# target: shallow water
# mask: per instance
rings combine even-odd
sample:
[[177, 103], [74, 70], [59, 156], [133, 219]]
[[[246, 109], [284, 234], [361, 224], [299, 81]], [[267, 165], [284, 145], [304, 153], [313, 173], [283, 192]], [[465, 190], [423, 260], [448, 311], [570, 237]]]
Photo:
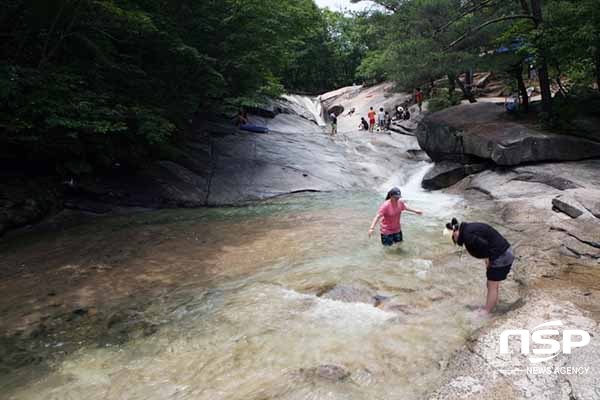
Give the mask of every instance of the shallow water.
[[[130, 297], [152, 295], [138, 316], [156, 327], [155, 332], [122, 342], [84, 343], [52, 365], [48, 371], [33, 366], [0, 376], [0, 386], [8, 387], [7, 398], [12, 399], [317, 399], [403, 399], [424, 397], [435, 385], [444, 363], [474, 329], [468, 307], [483, 300], [482, 272], [471, 264], [462, 262], [441, 232], [444, 220], [460, 211], [461, 198], [421, 191], [417, 184], [428, 167], [416, 164], [411, 171], [412, 179], [399, 175], [380, 186], [400, 185], [410, 206], [424, 210], [425, 216], [402, 215], [405, 243], [393, 249], [383, 249], [377, 235], [368, 240], [366, 231], [382, 199], [383, 192], [322, 193], [302, 194], [276, 199], [252, 207], [168, 211], [97, 220], [92, 224], [71, 228], [49, 239], [48, 235], [12, 247], [4, 262], [23, 262], [31, 267], [54, 262], [57, 271], [70, 265], [75, 270], [103, 264], [108, 272], [83, 277], [63, 299], [72, 296], [85, 307], [98, 307], [113, 302], [126, 305]], [[380, 308], [360, 301], [344, 302], [317, 296], [335, 285], [347, 286], [390, 297]], [[51, 284], [54, 275], [38, 278], [46, 282], [18, 283], [24, 287], [3, 303], [7, 310], [27, 293]], [[338, 381], [313, 372], [322, 365], [336, 365], [351, 375]], [[61, 338], [56, 338], [47, 345], [56, 346]]]

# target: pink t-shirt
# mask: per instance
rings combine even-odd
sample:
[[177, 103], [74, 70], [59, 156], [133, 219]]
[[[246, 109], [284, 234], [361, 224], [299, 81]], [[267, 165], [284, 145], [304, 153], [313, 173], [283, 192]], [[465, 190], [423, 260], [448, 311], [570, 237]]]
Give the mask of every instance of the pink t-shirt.
[[406, 208], [406, 207], [403, 201], [398, 200], [395, 207], [391, 200], [386, 200], [381, 206], [378, 211], [378, 213], [382, 218], [380, 222], [380, 230], [382, 234], [386, 235], [400, 232], [401, 230], [400, 220], [401, 214]]

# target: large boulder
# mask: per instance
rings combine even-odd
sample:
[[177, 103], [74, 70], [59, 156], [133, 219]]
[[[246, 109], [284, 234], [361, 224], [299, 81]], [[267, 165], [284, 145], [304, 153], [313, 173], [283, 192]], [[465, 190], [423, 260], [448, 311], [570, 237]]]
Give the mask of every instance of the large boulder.
[[483, 159], [491, 160], [498, 165], [510, 166], [525, 163], [551, 160], [556, 161], [579, 160], [600, 157], [600, 143], [579, 137], [546, 132], [529, 122], [517, 120], [506, 113], [503, 106], [490, 103], [477, 103], [456, 106], [425, 116], [417, 131], [417, 138], [420, 146], [435, 162], [444, 160], [467, 163]]
[[588, 211], [595, 217], [600, 219], [600, 190], [594, 189], [579, 189], [575, 191], [575, 197], [578, 202]]
[[572, 218], [577, 218], [585, 213], [581, 208], [583, 208], [572, 196], [568, 195], [559, 195], [552, 200], [553, 209], [564, 213]]

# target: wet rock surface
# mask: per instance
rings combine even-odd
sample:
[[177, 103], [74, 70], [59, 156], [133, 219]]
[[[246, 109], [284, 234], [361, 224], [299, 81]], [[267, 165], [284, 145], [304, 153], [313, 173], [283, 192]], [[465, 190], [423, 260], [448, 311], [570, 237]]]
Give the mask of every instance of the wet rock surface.
[[381, 302], [381, 298], [377, 299], [377, 295], [374, 291], [367, 289], [342, 285], [335, 285], [335, 286], [322, 292], [317, 294], [318, 297], [345, 302], [352, 303], [357, 302], [370, 304], [374, 305]]
[[427, 172], [422, 181], [422, 188], [436, 190], [451, 186], [467, 176], [476, 173], [483, 171], [487, 167], [486, 164], [464, 164], [446, 161], [437, 162], [432, 169]]
[[333, 382], [337, 382], [347, 380], [350, 376], [352, 374], [340, 366], [327, 364], [325, 365], [321, 365], [317, 367], [305, 369], [300, 369], [299, 372], [305, 379], [311, 380], [318, 379], [322, 379]]
[[[466, 349], [458, 354], [451, 362], [448, 368], [449, 373], [445, 382], [437, 392], [429, 398], [434, 399], [526, 399], [593, 399], [599, 397], [600, 377], [595, 371], [600, 370], [600, 348], [597, 343], [592, 343], [584, 348], [574, 349], [571, 354], [557, 353], [557, 356], [541, 364], [532, 364], [528, 359], [531, 355], [521, 354], [519, 340], [509, 341], [509, 354], [500, 353], [500, 336], [505, 330], [519, 328], [534, 331], [540, 324], [550, 321], [561, 321], [562, 325], [551, 327], [561, 332], [565, 329], [581, 329], [586, 331], [593, 337], [597, 337], [600, 333], [597, 322], [587, 317], [572, 304], [558, 301], [548, 296], [538, 293], [532, 293], [525, 300], [525, 305], [504, 317], [494, 320], [468, 344]], [[543, 367], [553, 371], [567, 367], [576, 368], [583, 372], [588, 367], [587, 374], [536, 373], [531, 367]]]
[[[454, 356], [445, 371], [445, 381], [439, 390], [431, 395], [431, 399], [555, 399], [598, 399], [600, 348], [593, 343], [598, 334], [599, 308], [597, 304], [600, 258], [600, 224], [590, 210], [594, 210], [600, 176], [600, 161], [590, 160], [570, 163], [554, 163], [488, 170], [465, 178], [447, 191], [464, 193], [470, 204], [478, 204], [487, 221], [507, 233], [517, 256], [511, 274], [522, 285], [525, 296], [520, 307], [511, 307], [504, 313], [496, 313], [472, 339], [465, 348]], [[551, 368], [572, 367], [588, 367], [595, 372], [581, 375], [537, 374], [527, 372], [527, 367], [541, 365], [528, 363], [527, 356], [519, 354], [519, 340], [511, 344], [511, 355], [502, 355], [499, 350], [499, 335], [506, 329], [532, 329], [539, 324], [559, 319], [564, 325], [561, 329], [583, 329], [593, 335], [591, 344], [570, 354], [560, 354], [543, 365]], [[572, 216], [553, 210], [557, 203], [556, 198], [576, 209]]]

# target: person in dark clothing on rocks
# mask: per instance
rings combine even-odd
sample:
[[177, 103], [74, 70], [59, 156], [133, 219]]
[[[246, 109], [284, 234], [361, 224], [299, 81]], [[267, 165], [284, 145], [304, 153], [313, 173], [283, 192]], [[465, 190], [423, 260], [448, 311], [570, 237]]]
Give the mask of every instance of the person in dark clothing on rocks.
[[389, 131], [391, 126], [391, 116], [389, 112], [387, 111], [385, 111], [384, 118], [385, 131]]
[[511, 245], [503, 236], [492, 227], [484, 223], [468, 223], [464, 222], [460, 223], [454, 217], [450, 223], [446, 223], [446, 229], [451, 233], [452, 241], [459, 246], [464, 246], [469, 254], [477, 259], [485, 259], [487, 280], [487, 297], [485, 306], [483, 312], [488, 315], [498, 303], [498, 295], [500, 282], [505, 280], [511, 269], [514, 259]]
[[359, 130], [360, 129], [367, 131], [369, 130], [369, 124], [365, 119], [364, 117], [361, 117], [361, 122], [359, 126]]
[[334, 136], [337, 132], [337, 116], [335, 113], [331, 113], [330, 115], [331, 123], [331, 135]]
[[247, 124], [248, 124], [248, 118], [246, 110], [240, 109], [236, 117], [236, 126], [240, 127], [241, 126]]

